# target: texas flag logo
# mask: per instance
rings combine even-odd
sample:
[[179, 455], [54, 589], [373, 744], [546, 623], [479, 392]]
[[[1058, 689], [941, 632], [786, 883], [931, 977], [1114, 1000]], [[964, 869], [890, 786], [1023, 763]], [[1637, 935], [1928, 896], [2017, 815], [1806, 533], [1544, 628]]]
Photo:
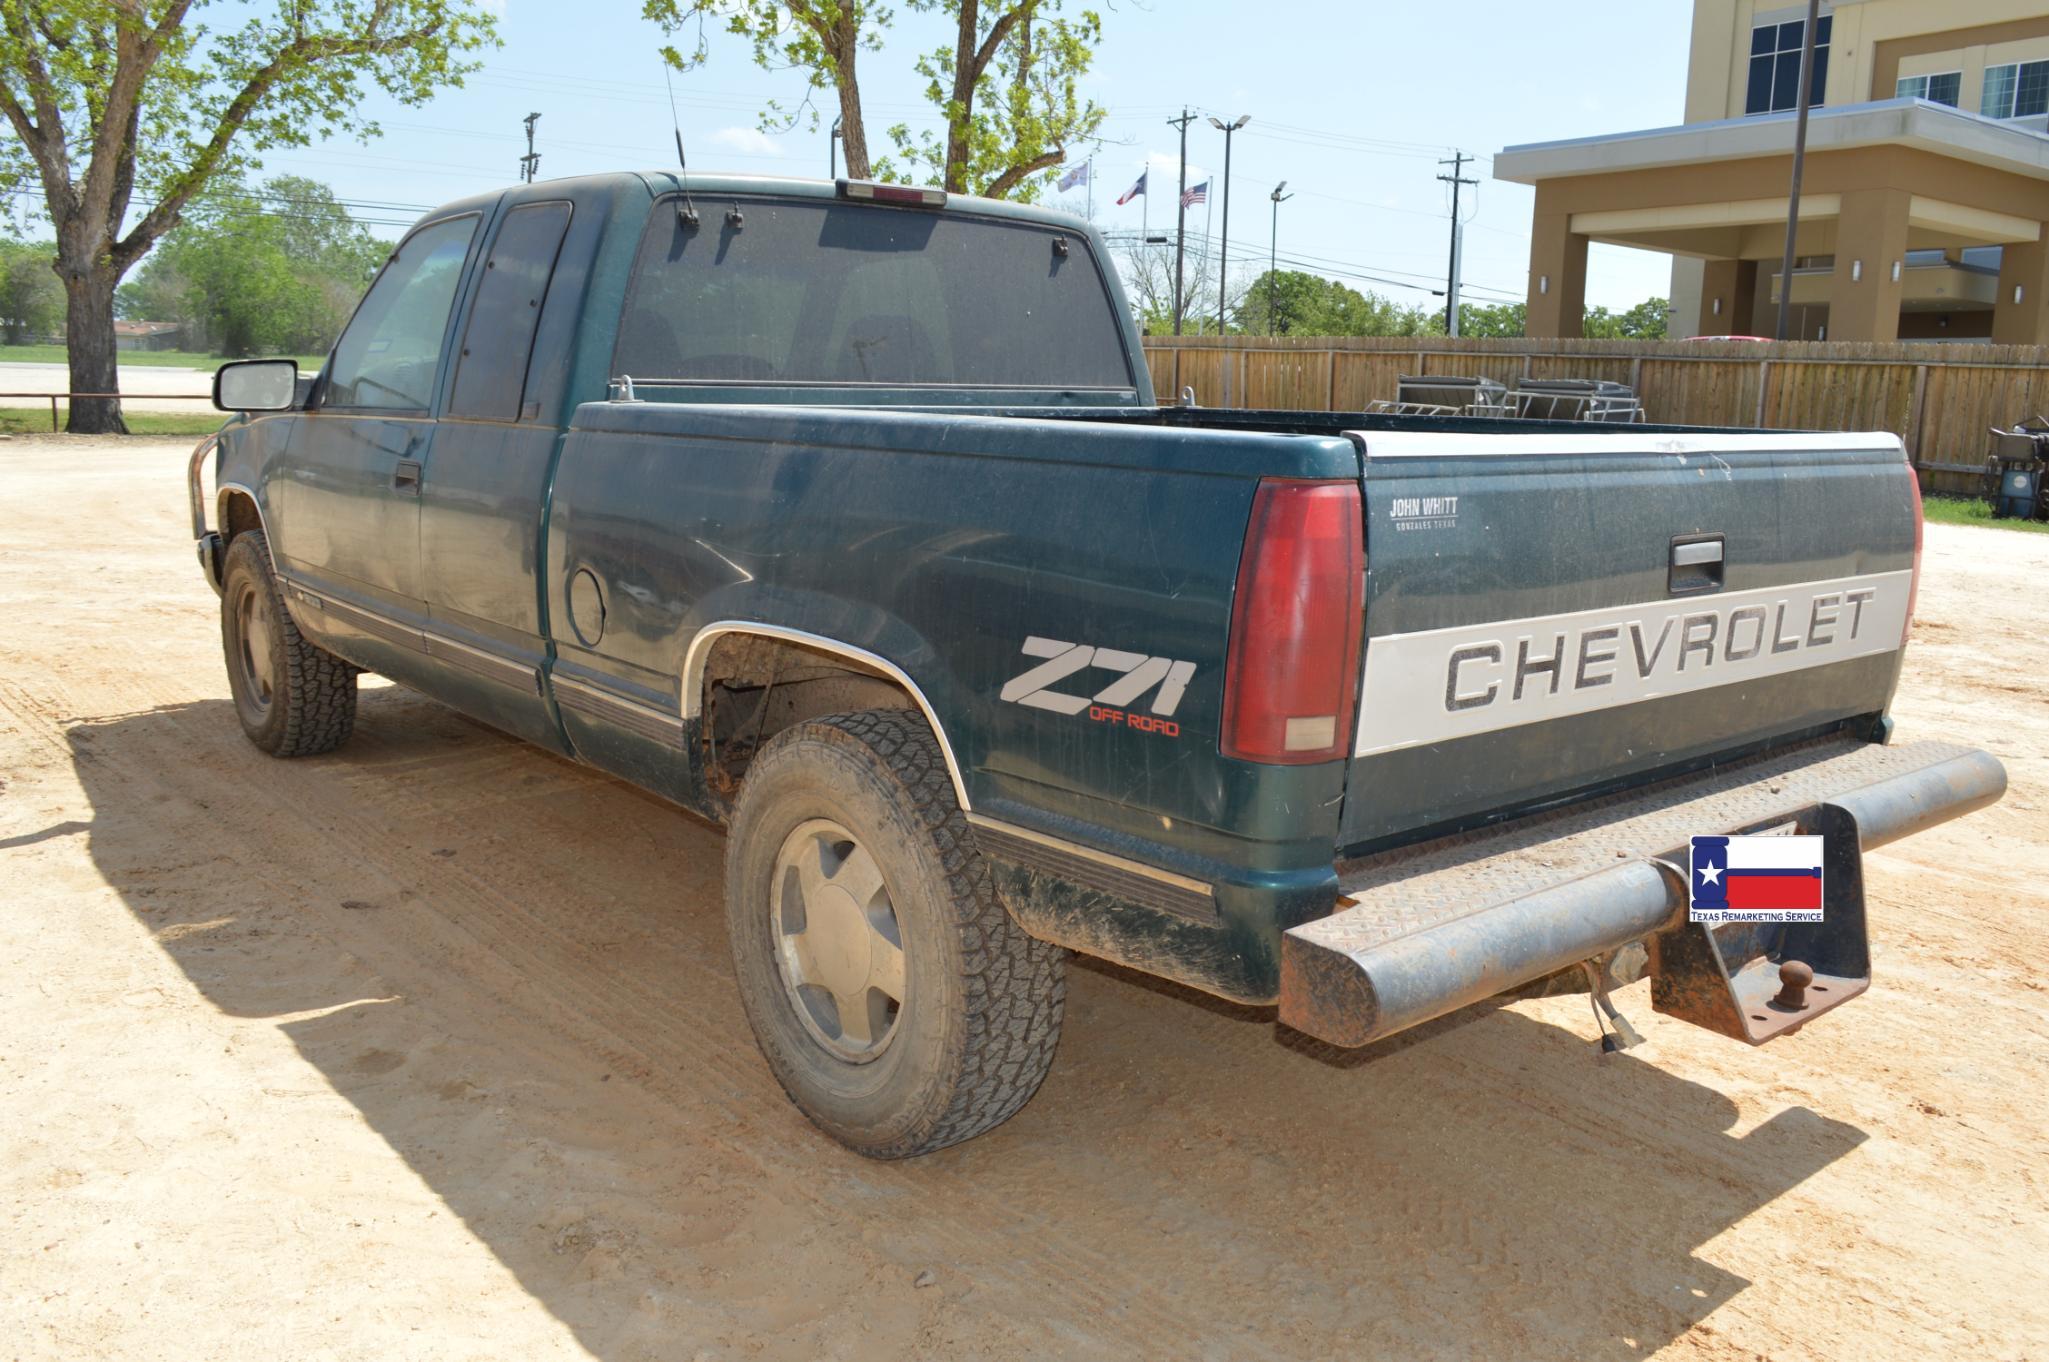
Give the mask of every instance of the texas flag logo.
[[1690, 920], [1698, 922], [1819, 922], [1823, 920], [1823, 837], [1816, 835], [1753, 835], [1749, 836], [1696, 836], [1691, 839]]

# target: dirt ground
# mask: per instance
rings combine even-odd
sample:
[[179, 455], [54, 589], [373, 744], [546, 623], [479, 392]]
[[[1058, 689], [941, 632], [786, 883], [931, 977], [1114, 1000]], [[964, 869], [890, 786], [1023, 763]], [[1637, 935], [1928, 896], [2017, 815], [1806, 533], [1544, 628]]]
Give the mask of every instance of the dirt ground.
[[226, 693], [212, 597], [191, 560], [179, 444], [0, 440], [0, 860], [0, 1354], [11, 1358], [676, 1359], [1450, 1357], [1884, 1359], [2049, 1357], [2049, 1037], [2042, 963], [2049, 946], [2049, 538], [1933, 525], [1899, 723], [1903, 735], [1982, 743], [2008, 762], [2013, 788], [2002, 806], [1874, 855], [1867, 866], [1878, 979], [1866, 1000], [1760, 1051], [1651, 1014], [1644, 984], [1619, 999], [1650, 1043], [1604, 1061], [1584, 998], [1532, 1001], [1444, 1022], [1350, 1057], [1283, 1039], [1267, 1014], [1221, 1006], [1093, 964], [1076, 967], [1061, 1055], [1037, 1100], [997, 1133], [908, 1165], [868, 1164], [818, 1136], [784, 1100], [750, 1043], [721, 938], [719, 837], [663, 804], [387, 686], [365, 690], [356, 740], [335, 756], [281, 764], [241, 740]]

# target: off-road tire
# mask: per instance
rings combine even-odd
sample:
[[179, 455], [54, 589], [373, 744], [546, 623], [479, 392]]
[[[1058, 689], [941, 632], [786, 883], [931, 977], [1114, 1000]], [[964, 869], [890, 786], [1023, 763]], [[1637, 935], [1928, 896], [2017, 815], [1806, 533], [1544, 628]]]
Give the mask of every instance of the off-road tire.
[[[248, 739], [261, 750], [283, 759], [330, 752], [347, 740], [353, 731], [357, 701], [357, 668], [304, 639], [283, 603], [264, 532], [250, 530], [235, 537], [227, 553], [223, 570], [222, 627], [224, 655], [237, 716]], [[267, 655], [268, 697], [244, 650], [249, 612], [257, 612], [263, 624], [254, 651]]]
[[[1037, 1090], [1054, 1057], [1064, 1007], [1065, 951], [1024, 934], [1003, 908], [956, 797], [940, 747], [920, 715], [900, 710], [873, 710], [809, 720], [778, 734], [749, 766], [731, 819], [726, 856], [727, 914], [738, 984], [758, 1045], [791, 1101], [820, 1128], [860, 1154], [894, 1160], [931, 1152], [988, 1131], [1017, 1113]], [[837, 823], [871, 853], [882, 875], [902, 940], [905, 993], [884, 1050], [860, 1064], [837, 1055], [805, 1028], [780, 966], [772, 886], [787, 837], [819, 818]]]

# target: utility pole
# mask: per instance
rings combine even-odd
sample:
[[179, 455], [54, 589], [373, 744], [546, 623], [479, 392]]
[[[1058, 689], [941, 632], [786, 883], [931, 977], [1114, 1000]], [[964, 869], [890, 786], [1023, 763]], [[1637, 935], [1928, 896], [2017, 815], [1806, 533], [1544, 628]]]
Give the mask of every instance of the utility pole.
[[1277, 229], [1279, 204], [1295, 196], [1282, 193], [1287, 182], [1283, 180], [1277, 184], [1270, 194], [1272, 206], [1272, 220], [1270, 228], [1269, 311], [1269, 335], [1277, 334], [1276, 310], [1277, 306]]
[[1446, 320], [1447, 336], [1459, 336], [1459, 282], [1462, 244], [1461, 195], [1463, 185], [1478, 185], [1477, 179], [1462, 177], [1463, 164], [1467, 159], [1462, 151], [1455, 151], [1455, 157], [1448, 161], [1440, 160], [1439, 165], [1452, 165], [1451, 176], [1439, 175], [1438, 179], [1451, 185], [1453, 194], [1449, 268], [1448, 275]]
[[532, 183], [536, 174], [540, 157], [534, 150], [535, 124], [542, 115], [538, 112], [531, 112], [523, 119], [527, 141], [527, 154], [521, 158], [522, 180], [527, 183]]
[[1177, 191], [1177, 214], [1175, 274], [1173, 297], [1173, 333], [1177, 336], [1182, 334], [1183, 317], [1185, 241], [1186, 185], [1186, 147], [1187, 127], [1196, 117], [1185, 108], [1180, 118], [1167, 120], [1169, 125], [1178, 126], [1180, 133], [1180, 164]]
[[1804, 156], [1811, 101], [1811, 88], [1816, 39], [1819, 0], [1809, 0], [1805, 24], [1799, 78], [1793, 158], [1775, 340], [1787, 340], [1791, 291], [1793, 286], [1797, 225], [1804, 167]]
[[1245, 115], [1228, 124], [1212, 116], [1208, 119], [1212, 126], [1224, 132], [1226, 139], [1222, 215], [1222, 242], [1220, 252], [1220, 275], [1218, 309], [1219, 327], [1218, 336], [1225, 334], [1225, 315], [1227, 288], [1230, 175], [1232, 134], [1249, 123], [1249, 115]]

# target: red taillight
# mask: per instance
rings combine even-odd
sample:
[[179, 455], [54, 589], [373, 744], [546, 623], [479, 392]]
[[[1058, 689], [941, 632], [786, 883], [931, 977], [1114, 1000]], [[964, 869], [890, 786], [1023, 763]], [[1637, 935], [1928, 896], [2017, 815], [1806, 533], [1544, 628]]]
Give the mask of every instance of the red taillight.
[[1220, 747], [1225, 756], [1254, 762], [1302, 764], [1331, 760], [1348, 751], [1360, 673], [1364, 556], [1361, 494], [1358, 483], [1264, 480], [1256, 492], [1236, 586], [1224, 687], [1224, 713]]
[[1916, 603], [1922, 562], [1925, 522], [1923, 499], [1918, 479], [1918, 473], [1909, 463], [1908, 472], [1914, 523], [1914, 542], [1912, 571], [1906, 615], [1900, 647], [1905, 648], [1911, 629]]

